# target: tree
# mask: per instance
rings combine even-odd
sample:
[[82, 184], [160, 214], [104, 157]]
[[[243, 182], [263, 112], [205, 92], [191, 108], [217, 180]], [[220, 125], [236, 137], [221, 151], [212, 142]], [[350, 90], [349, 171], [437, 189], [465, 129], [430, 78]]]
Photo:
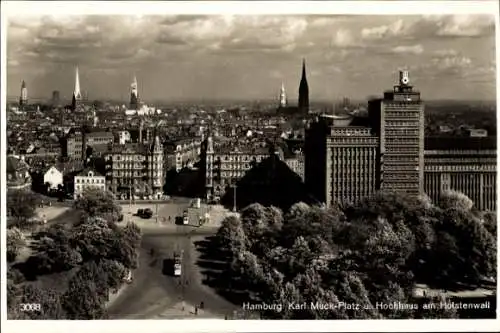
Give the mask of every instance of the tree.
[[69, 282], [68, 290], [62, 295], [62, 304], [67, 313], [67, 319], [78, 319], [82, 320], [93, 319], [102, 319], [105, 315], [105, 311], [104, 307], [105, 299], [102, 291], [97, 288], [101, 285], [101, 281], [94, 281], [93, 279], [89, 279], [89, 270], [85, 269], [81, 274], [76, 274]]
[[[60, 293], [51, 289], [45, 289], [35, 285], [27, 284], [15, 288], [15, 291], [9, 294], [10, 299], [8, 300], [9, 306], [9, 319], [25, 319], [36, 320], [43, 319], [47, 320], [66, 319], [66, 314], [60, 301]], [[20, 311], [20, 307], [22, 303], [36, 304], [40, 304], [40, 311]]]
[[448, 190], [443, 193], [439, 199], [439, 206], [443, 209], [448, 209], [452, 208], [466, 211], [470, 211], [474, 204], [470, 198], [464, 194], [460, 192], [452, 190]]
[[492, 236], [496, 238], [497, 236], [497, 222], [498, 224], [497, 216], [496, 212], [495, 212], [487, 211], [489, 212], [484, 212], [482, 215], [483, 222], [486, 229], [490, 232]]
[[233, 253], [237, 253], [247, 248], [248, 239], [244, 231], [243, 226], [241, 221], [238, 217], [234, 216], [229, 216], [222, 221], [221, 226], [218, 231], [216, 236], [219, 244], [224, 250], [228, 252], [231, 257]]
[[118, 221], [122, 211], [121, 207], [115, 203], [113, 195], [109, 192], [94, 188], [88, 188], [83, 193], [81, 197], [75, 201], [75, 208], [82, 211], [85, 217], [101, 217], [109, 221], [116, 222]]
[[7, 249], [7, 262], [14, 262], [21, 249], [26, 246], [26, 240], [23, 233], [17, 228], [13, 227], [14, 228], [7, 229], [7, 241], [6, 245]]
[[30, 219], [31, 219], [35, 216], [36, 208], [40, 205], [40, 200], [38, 196], [31, 191], [23, 190], [9, 190], [7, 194], [7, 208], [8, 212], [9, 220], [8, 226], [17, 226], [23, 228], [31, 227]]

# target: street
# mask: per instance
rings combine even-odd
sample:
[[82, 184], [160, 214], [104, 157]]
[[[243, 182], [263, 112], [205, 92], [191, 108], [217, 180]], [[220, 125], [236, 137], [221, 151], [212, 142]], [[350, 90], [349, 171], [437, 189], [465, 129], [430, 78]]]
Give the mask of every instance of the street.
[[[180, 318], [223, 318], [238, 308], [216, 294], [212, 289], [202, 284], [202, 277], [196, 263], [197, 259], [197, 254], [193, 244], [195, 240], [213, 233], [215, 229], [198, 230], [188, 226], [177, 226], [176, 230], [159, 228], [152, 230], [144, 230], [138, 268], [133, 273], [134, 279], [109, 307], [108, 311], [110, 319], [158, 319], [163, 318], [167, 319]], [[176, 277], [164, 272], [164, 260], [172, 258], [174, 252], [182, 253], [182, 273], [180, 277]], [[204, 309], [195, 314], [194, 307], [199, 306], [202, 301], [204, 305]]]

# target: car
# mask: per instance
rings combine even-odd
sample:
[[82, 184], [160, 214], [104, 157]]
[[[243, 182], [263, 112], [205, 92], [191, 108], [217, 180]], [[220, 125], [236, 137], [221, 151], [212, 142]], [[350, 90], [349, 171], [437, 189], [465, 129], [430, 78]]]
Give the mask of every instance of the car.
[[142, 218], [147, 219], [151, 218], [153, 215], [153, 211], [149, 208], [145, 208], [147, 209], [139, 209], [137, 212], [137, 216], [138, 216]]

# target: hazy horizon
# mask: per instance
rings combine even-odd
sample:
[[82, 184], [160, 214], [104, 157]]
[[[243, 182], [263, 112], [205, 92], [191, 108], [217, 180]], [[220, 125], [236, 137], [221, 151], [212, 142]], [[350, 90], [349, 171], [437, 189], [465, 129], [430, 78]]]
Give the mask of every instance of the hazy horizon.
[[53, 90], [60, 90], [61, 99], [70, 100], [74, 85], [75, 66], [79, 66], [81, 89], [88, 92], [89, 100], [113, 100], [128, 101], [132, 79], [136, 74], [141, 98], [145, 103], [194, 100], [275, 100], [283, 81], [290, 104], [296, 104], [302, 59], [306, 59], [311, 102], [335, 102], [345, 97], [360, 101], [370, 96], [380, 96], [397, 82], [397, 70], [405, 68], [410, 71], [411, 82], [426, 100], [475, 100], [494, 101], [496, 97], [495, 74], [495, 25], [493, 16], [483, 15], [408, 16], [332, 15], [273, 16], [182, 15], [178, 16], [90, 16], [9, 18], [7, 33], [7, 92], [9, 99], [19, 95], [22, 79], [27, 85], [29, 98], [49, 99]]

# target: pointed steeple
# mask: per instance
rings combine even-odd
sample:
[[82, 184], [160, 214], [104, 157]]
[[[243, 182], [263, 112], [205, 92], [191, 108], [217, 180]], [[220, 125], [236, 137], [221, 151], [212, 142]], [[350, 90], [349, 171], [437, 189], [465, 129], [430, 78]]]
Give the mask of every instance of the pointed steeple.
[[287, 103], [287, 100], [286, 93], [283, 81], [282, 82], [280, 92], [280, 107], [286, 107]]
[[26, 88], [26, 84], [24, 80], [22, 82], [21, 89], [22, 89]]
[[133, 80], [131, 84], [130, 103], [130, 109], [134, 110], [138, 109], [139, 100], [138, 91], [138, 85], [136, 76], [134, 74]]
[[76, 68], [75, 81], [74, 95], [73, 93], [74, 99], [78, 101], [82, 99], [80, 87], [79, 72], [78, 65]]
[[306, 66], [305, 59], [304, 57], [302, 64], [302, 74], [300, 83], [299, 88], [299, 93], [298, 106], [301, 112], [304, 113], [308, 113], [309, 109], [309, 92], [306, 74]]

